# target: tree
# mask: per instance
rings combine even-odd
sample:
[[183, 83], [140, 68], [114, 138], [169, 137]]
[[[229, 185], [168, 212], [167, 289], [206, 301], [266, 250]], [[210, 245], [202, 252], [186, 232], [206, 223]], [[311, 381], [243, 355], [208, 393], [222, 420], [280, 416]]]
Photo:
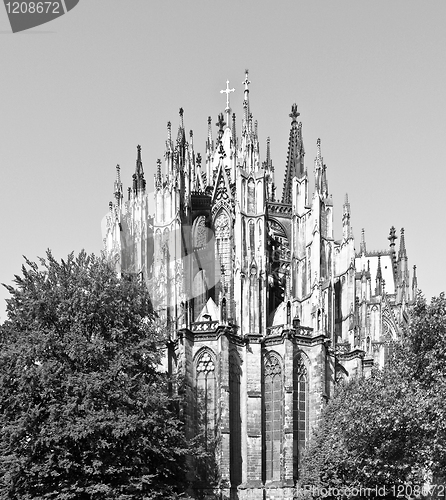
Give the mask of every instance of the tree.
[[158, 370], [163, 339], [153, 326], [149, 295], [144, 285], [136, 278], [119, 279], [106, 260], [81, 252], [76, 258], [72, 255], [58, 263], [48, 250], [46, 259], [40, 259], [40, 266], [26, 259], [21, 276], [15, 276], [15, 287], [7, 286], [11, 296], [7, 304], [8, 318], [0, 333], [0, 498], [29, 499], [174, 499], [185, 489], [185, 457], [188, 451], [181, 422], [177, 417], [177, 401], [169, 395], [167, 378]]
[[423, 484], [428, 473], [439, 474], [446, 469], [446, 408], [444, 404], [446, 396], [446, 301], [443, 293], [428, 305], [421, 293], [413, 307], [410, 329], [396, 346], [392, 362], [383, 369], [374, 371], [371, 377], [354, 379], [338, 387], [336, 394], [324, 410], [319, 428], [316, 432], [305, 455], [301, 479], [301, 484], [312, 484], [319, 487], [354, 487], [373, 488], [386, 486], [389, 497], [395, 496], [392, 488], [402, 483]]

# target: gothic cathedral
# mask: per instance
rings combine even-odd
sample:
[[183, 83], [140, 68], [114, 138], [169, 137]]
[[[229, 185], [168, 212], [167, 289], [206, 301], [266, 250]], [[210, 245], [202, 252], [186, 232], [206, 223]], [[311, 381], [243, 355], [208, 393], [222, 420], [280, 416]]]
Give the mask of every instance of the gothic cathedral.
[[133, 182], [124, 199], [119, 167], [106, 221], [105, 248], [120, 273], [140, 274], [150, 287], [158, 323], [167, 333], [166, 368], [183, 380], [178, 389], [185, 393], [184, 417], [189, 438], [201, 439], [216, 458], [213, 464], [197, 464], [191, 482], [197, 498], [254, 499], [292, 499], [302, 453], [338, 380], [368, 374], [374, 365], [384, 365], [395, 340], [408, 325], [407, 307], [416, 295], [417, 281], [414, 267], [411, 283], [403, 229], [400, 235], [397, 254], [395, 227], [390, 228], [388, 249], [368, 252], [363, 231], [357, 251], [350, 223], [350, 205], [346, 196], [343, 206], [341, 239], [335, 241], [333, 229], [333, 204], [318, 138], [312, 188], [304, 160], [305, 153], [297, 104], [292, 104], [287, 162], [282, 193], [278, 195], [268, 139], [262, 162], [256, 124], [250, 107], [248, 71], [245, 74], [243, 112], [240, 135], [229, 102], [230, 89], [227, 84], [225, 114], [219, 114], [215, 139], [209, 117], [205, 154], [195, 153], [192, 130], [187, 137], [181, 108], [176, 140], [168, 122], [163, 166], [157, 161], [153, 193], [147, 193], [139, 145]]

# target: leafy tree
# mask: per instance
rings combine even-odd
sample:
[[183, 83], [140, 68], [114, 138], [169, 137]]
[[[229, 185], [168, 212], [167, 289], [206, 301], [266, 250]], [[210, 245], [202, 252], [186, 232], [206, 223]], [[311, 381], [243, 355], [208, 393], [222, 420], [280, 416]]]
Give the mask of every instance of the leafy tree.
[[319, 487], [356, 487], [371, 488], [387, 486], [389, 497], [392, 497], [392, 486], [404, 483], [423, 484], [428, 471], [434, 474], [441, 474], [446, 468], [446, 371], [445, 363], [446, 351], [446, 301], [443, 293], [428, 305], [421, 294], [412, 310], [412, 318], [409, 332], [395, 348], [393, 361], [382, 370], [375, 370], [370, 378], [357, 378], [338, 387], [336, 394], [324, 410], [320, 427], [316, 432], [305, 455], [301, 479], [301, 484], [312, 484]]
[[148, 292], [138, 279], [119, 279], [105, 260], [82, 252], [76, 258], [72, 253], [66, 261], [57, 262], [48, 250], [46, 259], [40, 259], [40, 266], [26, 259], [21, 276], [15, 276], [15, 287], [7, 286], [11, 296], [7, 305], [8, 318], [0, 332], [0, 499], [175, 499], [185, 488], [185, 457], [188, 451], [181, 423], [176, 414], [177, 402], [169, 395], [168, 382], [158, 368], [163, 337], [154, 330]]

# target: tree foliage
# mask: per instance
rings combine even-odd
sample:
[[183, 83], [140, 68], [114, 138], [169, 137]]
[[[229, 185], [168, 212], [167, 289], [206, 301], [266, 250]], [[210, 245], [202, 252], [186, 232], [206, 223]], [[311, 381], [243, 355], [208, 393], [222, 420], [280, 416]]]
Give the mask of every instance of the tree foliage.
[[441, 474], [446, 470], [446, 370], [445, 364], [446, 350], [446, 298], [442, 293], [438, 298], [434, 298], [429, 305], [421, 294], [412, 310], [411, 325], [407, 333], [395, 347], [392, 361], [383, 370], [375, 370], [370, 378], [357, 378], [338, 387], [336, 394], [324, 410], [321, 424], [314, 436], [306, 453], [301, 478], [301, 484], [312, 484], [319, 487], [355, 487], [372, 488], [386, 486], [391, 495], [391, 487], [402, 483], [423, 484], [428, 473]]
[[169, 395], [167, 379], [158, 369], [163, 338], [152, 326], [149, 293], [137, 279], [118, 279], [115, 272], [105, 260], [82, 252], [76, 258], [72, 253], [66, 261], [57, 262], [48, 250], [46, 259], [40, 259], [40, 265], [26, 259], [21, 276], [15, 276], [15, 287], [8, 286], [11, 296], [7, 304], [8, 318], [0, 332], [0, 498], [29, 499], [174, 499], [184, 487], [186, 446], [181, 422], [176, 415], [176, 401]]

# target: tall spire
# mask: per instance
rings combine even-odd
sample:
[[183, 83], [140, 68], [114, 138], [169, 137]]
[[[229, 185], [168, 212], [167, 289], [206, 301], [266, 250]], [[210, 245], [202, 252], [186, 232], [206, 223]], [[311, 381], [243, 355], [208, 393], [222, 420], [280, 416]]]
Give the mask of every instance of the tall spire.
[[362, 228], [361, 233], [360, 251], [361, 256], [366, 254], [366, 245], [365, 236], [365, 232], [364, 228]]
[[212, 151], [213, 147], [212, 128], [212, 119], [210, 115], [208, 118], [208, 130], [207, 145], [207, 149], [210, 151]]
[[401, 228], [400, 245], [398, 256], [400, 260], [402, 258], [407, 258], [405, 243], [404, 228]]
[[388, 238], [390, 242], [390, 248], [392, 261], [394, 278], [395, 277], [396, 279], [397, 271], [397, 263], [395, 247], [395, 241], [397, 238], [396, 234], [396, 230], [394, 226], [393, 225], [390, 229], [389, 237]]
[[266, 160], [266, 166], [268, 170], [271, 168], [271, 164], [270, 147], [270, 137], [267, 137], [267, 143]]
[[343, 207], [343, 214], [342, 218], [343, 228], [343, 240], [345, 240], [349, 239], [352, 235], [350, 225], [350, 216], [351, 218], [350, 209], [350, 204], [348, 199], [348, 195], [346, 192], [345, 197], [345, 199]]
[[417, 276], [416, 271], [417, 267], [415, 264], [413, 267], [412, 292], [412, 299], [415, 300], [417, 295], [417, 287], [418, 289], [417, 280]]
[[141, 147], [139, 144], [137, 147], [137, 157], [135, 171], [133, 175], [133, 189], [136, 193], [141, 192], [145, 190], [146, 182], [144, 178], [144, 174], [141, 157]]
[[184, 145], [186, 141], [185, 134], [184, 125], [184, 121], [183, 117], [184, 111], [182, 107], [179, 110], [179, 116], [180, 120], [177, 138], [177, 143], [183, 145]]
[[249, 117], [250, 115], [249, 102], [249, 86], [250, 82], [248, 76], [249, 72], [247, 68], [245, 71], [245, 78], [243, 82], [242, 83], [244, 86], [244, 99], [243, 103], [244, 113], [244, 122], [243, 126], [244, 128], [248, 128]]
[[159, 158], [157, 161], [157, 171], [155, 177], [155, 186], [156, 188], [160, 188], [162, 184], [161, 165], [161, 161]]
[[235, 150], [237, 149], [237, 145], [236, 126], [236, 116], [234, 112], [232, 115], [232, 139]]
[[120, 172], [120, 166], [116, 164], [116, 179], [114, 185], [114, 194], [118, 207], [120, 204], [123, 196], [122, 181], [121, 183]]
[[301, 128], [302, 124], [297, 122], [297, 119], [300, 115], [297, 108], [297, 104], [293, 103], [290, 115], [292, 120], [291, 125], [288, 150], [287, 161], [283, 190], [282, 203], [291, 203], [292, 191], [292, 179], [296, 176], [300, 178], [305, 175], [304, 166], [304, 152]]
[[382, 293], [382, 284], [383, 282], [382, 278], [381, 259], [381, 255], [379, 252], [378, 257], [378, 264], [376, 278], [376, 283], [375, 294], [377, 295], [381, 295]]

